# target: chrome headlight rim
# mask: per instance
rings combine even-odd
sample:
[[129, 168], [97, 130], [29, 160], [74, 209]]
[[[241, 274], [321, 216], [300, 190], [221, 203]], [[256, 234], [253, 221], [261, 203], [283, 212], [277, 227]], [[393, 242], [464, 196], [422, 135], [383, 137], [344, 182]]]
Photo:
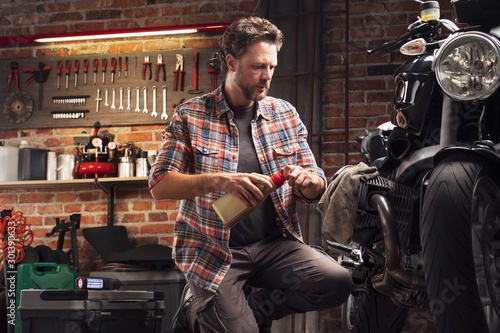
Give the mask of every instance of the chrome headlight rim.
[[[494, 37], [482, 32], [470, 31], [468, 32], [464, 32], [450, 36], [441, 46], [436, 52], [432, 67], [435, 73], [438, 83], [444, 92], [451, 98], [459, 101], [484, 100], [491, 96], [500, 86], [500, 41]], [[481, 42], [485, 42], [491, 46], [491, 50], [495, 51], [496, 60], [495, 71], [495, 82], [489, 86], [485, 90], [480, 93], [470, 95], [458, 93], [445, 84], [445, 80], [451, 75], [445, 74], [443, 60], [450, 55], [452, 51], [467, 44]]]

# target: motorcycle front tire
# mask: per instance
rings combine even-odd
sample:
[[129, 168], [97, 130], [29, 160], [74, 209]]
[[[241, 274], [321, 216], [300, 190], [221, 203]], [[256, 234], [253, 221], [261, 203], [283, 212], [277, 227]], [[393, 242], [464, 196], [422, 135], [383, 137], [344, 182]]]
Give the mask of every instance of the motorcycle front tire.
[[405, 325], [409, 310], [408, 308], [402, 308], [395, 305], [390, 298], [376, 291], [372, 291], [370, 292], [363, 292], [360, 296], [359, 304], [355, 308], [356, 313], [351, 320], [354, 319], [352, 330], [345, 330], [345, 325], [343, 332], [364, 333], [400, 333]]
[[466, 332], [485, 333], [489, 331], [479, 293], [476, 277], [476, 270], [472, 246], [472, 220], [473, 191], [479, 175], [488, 175], [496, 179], [494, 169], [485, 161], [477, 155], [470, 153], [458, 153], [449, 156], [439, 163], [431, 175], [424, 198], [422, 213], [421, 235], [424, 258], [425, 273], [429, 303], [435, 319], [439, 332]]

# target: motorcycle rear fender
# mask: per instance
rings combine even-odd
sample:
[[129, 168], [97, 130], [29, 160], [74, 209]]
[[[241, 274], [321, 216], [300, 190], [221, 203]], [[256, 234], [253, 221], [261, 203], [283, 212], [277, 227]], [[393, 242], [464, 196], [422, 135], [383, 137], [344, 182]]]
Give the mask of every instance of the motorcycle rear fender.
[[455, 153], [467, 151], [476, 154], [482, 158], [486, 158], [495, 165], [500, 166], [500, 144], [495, 145], [478, 142], [467, 142], [463, 143], [458, 143], [455, 145], [446, 147], [437, 152], [435, 156], [433, 161], [435, 166], [439, 164], [442, 160]]

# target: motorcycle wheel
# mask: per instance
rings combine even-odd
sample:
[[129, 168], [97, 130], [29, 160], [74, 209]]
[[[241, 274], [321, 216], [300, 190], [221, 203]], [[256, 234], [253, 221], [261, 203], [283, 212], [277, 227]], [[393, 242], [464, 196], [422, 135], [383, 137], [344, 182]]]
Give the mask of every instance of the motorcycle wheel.
[[[446, 158], [434, 170], [429, 181], [423, 204], [421, 234], [428, 296], [439, 332], [490, 332], [485, 315], [486, 308], [480, 300], [490, 299], [487, 286], [494, 286], [496, 281], [491, 279], [491, 269], [495, 267], [498, 247], [490, 241], [484, 242], [484, 237], [498, 238], [498, 215], [489, 204], [493, 200], [498, 202], [493, 205], [498, 208], [499, 190], [493, 168], [473, 154], [460, 153]], [[489, 306], [493, 302], [488, 300]]]
[[[345, 310], [355, 310], [356, 312], [354, 316], [350, 313], [346, 313], [347, 318], [354, 319], [354, 321], [351, 325], [352, 330], [347, 330], [343, 332], [364, 333], [400, 333], [404, 326], [408, 315], [409, 309], [405, 308], [401, 308], [395, 305], [390, 298], [375, 291], [371, 292], [362, 292], [360, 303]], [[354, 299], [351, 305], [356, 304]]]

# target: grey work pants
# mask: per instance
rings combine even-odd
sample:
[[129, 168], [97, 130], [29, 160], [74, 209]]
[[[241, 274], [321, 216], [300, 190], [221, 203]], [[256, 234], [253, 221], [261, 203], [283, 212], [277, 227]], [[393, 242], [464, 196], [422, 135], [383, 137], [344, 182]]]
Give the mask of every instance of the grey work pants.
[[[236, 249], [232, 249], [233, 260], [229, 270], [215, 294], [200, 288], [188, 282], [194, 297], [188, 308], [187, 317], [193, 332], [238, 333], [259, 333], [259, 326], [292, 314], [335, 307], [343, 303], [350, 294], [353, 284], [350, 274], [333, 259], [321, 250], [306, 245], [297, 241], [278, 236]], [[245, 293], [245, 285], [260, 289], [250, 294]]]

